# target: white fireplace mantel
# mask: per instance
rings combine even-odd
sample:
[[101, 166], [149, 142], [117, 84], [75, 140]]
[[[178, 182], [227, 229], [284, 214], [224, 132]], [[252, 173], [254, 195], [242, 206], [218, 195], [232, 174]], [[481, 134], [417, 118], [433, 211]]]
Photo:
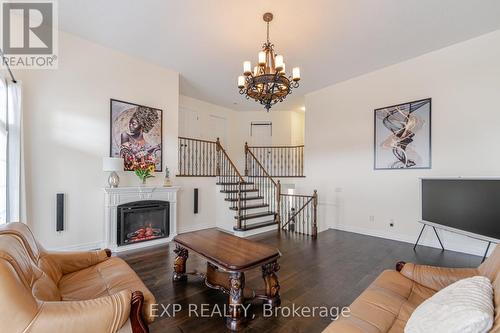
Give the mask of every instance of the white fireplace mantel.
[[[177, 193], [180, 188], [179, 186], [166, 187], [144, 186], [137, 186], [135, 187], [127, 187], [105, 188], [105, 229], [104, 234], [105, 246], [115, 252], [141, 248], [166, 243], [172, 240], [177, 233], [177, 223], [176, 219], [177, 205]], [[169, 237], [122, 246], [117, 246], [117, 207], [122, 204], [143, 200], [157, 200], [168, 201], [170, 204], [170, 232]]]

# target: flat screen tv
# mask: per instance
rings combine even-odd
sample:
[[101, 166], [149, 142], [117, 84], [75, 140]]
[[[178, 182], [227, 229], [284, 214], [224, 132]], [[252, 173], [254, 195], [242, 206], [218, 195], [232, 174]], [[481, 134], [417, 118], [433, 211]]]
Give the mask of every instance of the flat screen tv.
[[498, 240], [500, 239], [500, 179], [448, 178], [450, 179], [421, 179], [421, 205], [422, 222], [428, 222], [458, 231], [463, 231], [487, 238]]

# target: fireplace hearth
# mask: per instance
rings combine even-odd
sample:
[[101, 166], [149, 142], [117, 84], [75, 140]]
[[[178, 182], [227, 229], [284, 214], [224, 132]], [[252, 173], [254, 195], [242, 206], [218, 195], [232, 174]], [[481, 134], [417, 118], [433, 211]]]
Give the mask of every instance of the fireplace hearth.
[[169, 226], [170, 206], [168, 201], [152, 200], [142, 200], [119, 205], [117, 207], [117, 245], [121, 246], [168, 237], [170, 233]]

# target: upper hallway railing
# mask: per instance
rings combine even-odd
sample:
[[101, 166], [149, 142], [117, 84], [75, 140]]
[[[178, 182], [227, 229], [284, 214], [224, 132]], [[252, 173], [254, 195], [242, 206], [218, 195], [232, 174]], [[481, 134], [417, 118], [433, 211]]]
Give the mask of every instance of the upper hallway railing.
[[179, 171], [178, 176], [189, 177], [213, 177], [217, 176], [217, 142], [192, 138], [182, 137], [178, 137], [178, 169]]
[[250, 146], [245, 142], [245, 174], [249, 175], [250, 170], [248, 169], [249, 157], [249, 153], [250, 151], [271, 177], [283, 178], [288, 177], [304, 177], [304, 145], [290, 146]]

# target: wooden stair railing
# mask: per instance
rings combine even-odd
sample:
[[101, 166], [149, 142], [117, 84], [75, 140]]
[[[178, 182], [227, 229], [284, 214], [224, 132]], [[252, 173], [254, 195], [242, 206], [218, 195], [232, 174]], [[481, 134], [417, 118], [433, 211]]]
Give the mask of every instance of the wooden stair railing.
[[[221, 186], [221, 191], [225, 196], [225, 200], [230, 203], [230, 210], [235, 211], [235, 223], [233, 229], [237, 231], [243, 231], [275, 225], [279, 225], [279, 230], [283, 230], [317, 236], [317, 192], [312, 196], [281, 194], [281, 182], [274, 179], [265, 166], [254, 153], [253, 148], [275, 148], [279, 149], [292, 148], [299, 148], [304, 146], [284, 147], [250, 147], [245, 143], [245, 177], [240, 173], [219, 140], [213, 141], [183, 137], [179, 137], [179, 177], [217, 177], [217, 185]], [[302, 172], [304, 162], [294, 162], [293, 166], [289, 168], [284, 168], [280, 170], [288, 170], [285, 177], [298, 177]], [[302, 161], [302, 156], [299, 158], [290, 160], [297, 161]], [[291, 156], [288, 152], [283, 156]], [[297, 155], [302, 153], [296, 150]], [[285, 159], [279, 158], [284, 163]]]
[[301, 234], [309, 235], [316, 239], [317, 235], [317, 212], [318, 198], [317, 191], [315, 190], [313, 196], [289, 194], [281, 194], [282, 197], [280, 209], [280, 214], [283, 218], [283, 222], [281, 228], [290, 232]]
[[230, 201], [235, 209], [237, 214], [235, 217], [236, 221], [235, 230], [240, 230], [244, 229], [244, 219], [245, 211], [242, 206], [242, 202], [246, 201], [247, 195], [250, 191], [254, 191], [254, 187], [249, 189], [245, 186], [253, 184], [247, 183], [234, 164], [221, 144], [219, 138], [216, 139], [216, 154], [217, 152], [216, 166], [217, 184], [223, 187], [222, 193], [225, 193], [226, 201]]
[[183, 137], [178, 137], [178, 168], [179, 174], [176, 176], [185, 177], [213, 177], [217, 176], [216, 171], [216, 162], [217, 154], [216, 156], [217, 145], [216, 141], [211, 141], [199, 139]]
[[[276, 178], [295, 177], [304, 177], [304, 145], [290, 146], [249, 146], [245, 142], [245, 160], [247, 164], [249, 159], [248, 153], [251, 152], [255, 158], [260, 162], [263, 168], [267, 171], [269, 175]], [[245, 170], [245, 175], [248, 175], [248, 167]]]
[[246, 176], [249, 181], [255, 183], [258, 190], [258, 194], [264, 198], [264, 202], [268, 205], [268, 210], [270, 213], [274, 213], [274, 220], [278, 225], [280, 222], [280, 216], [279, 211], [281, 196], [281, 184], [279, 180], [275, 181], [269, 174], [253, 153], [253, 152], [249, 150], [247, 145], [245, 145], [245, 153], [246, 157], [245, 166]]

